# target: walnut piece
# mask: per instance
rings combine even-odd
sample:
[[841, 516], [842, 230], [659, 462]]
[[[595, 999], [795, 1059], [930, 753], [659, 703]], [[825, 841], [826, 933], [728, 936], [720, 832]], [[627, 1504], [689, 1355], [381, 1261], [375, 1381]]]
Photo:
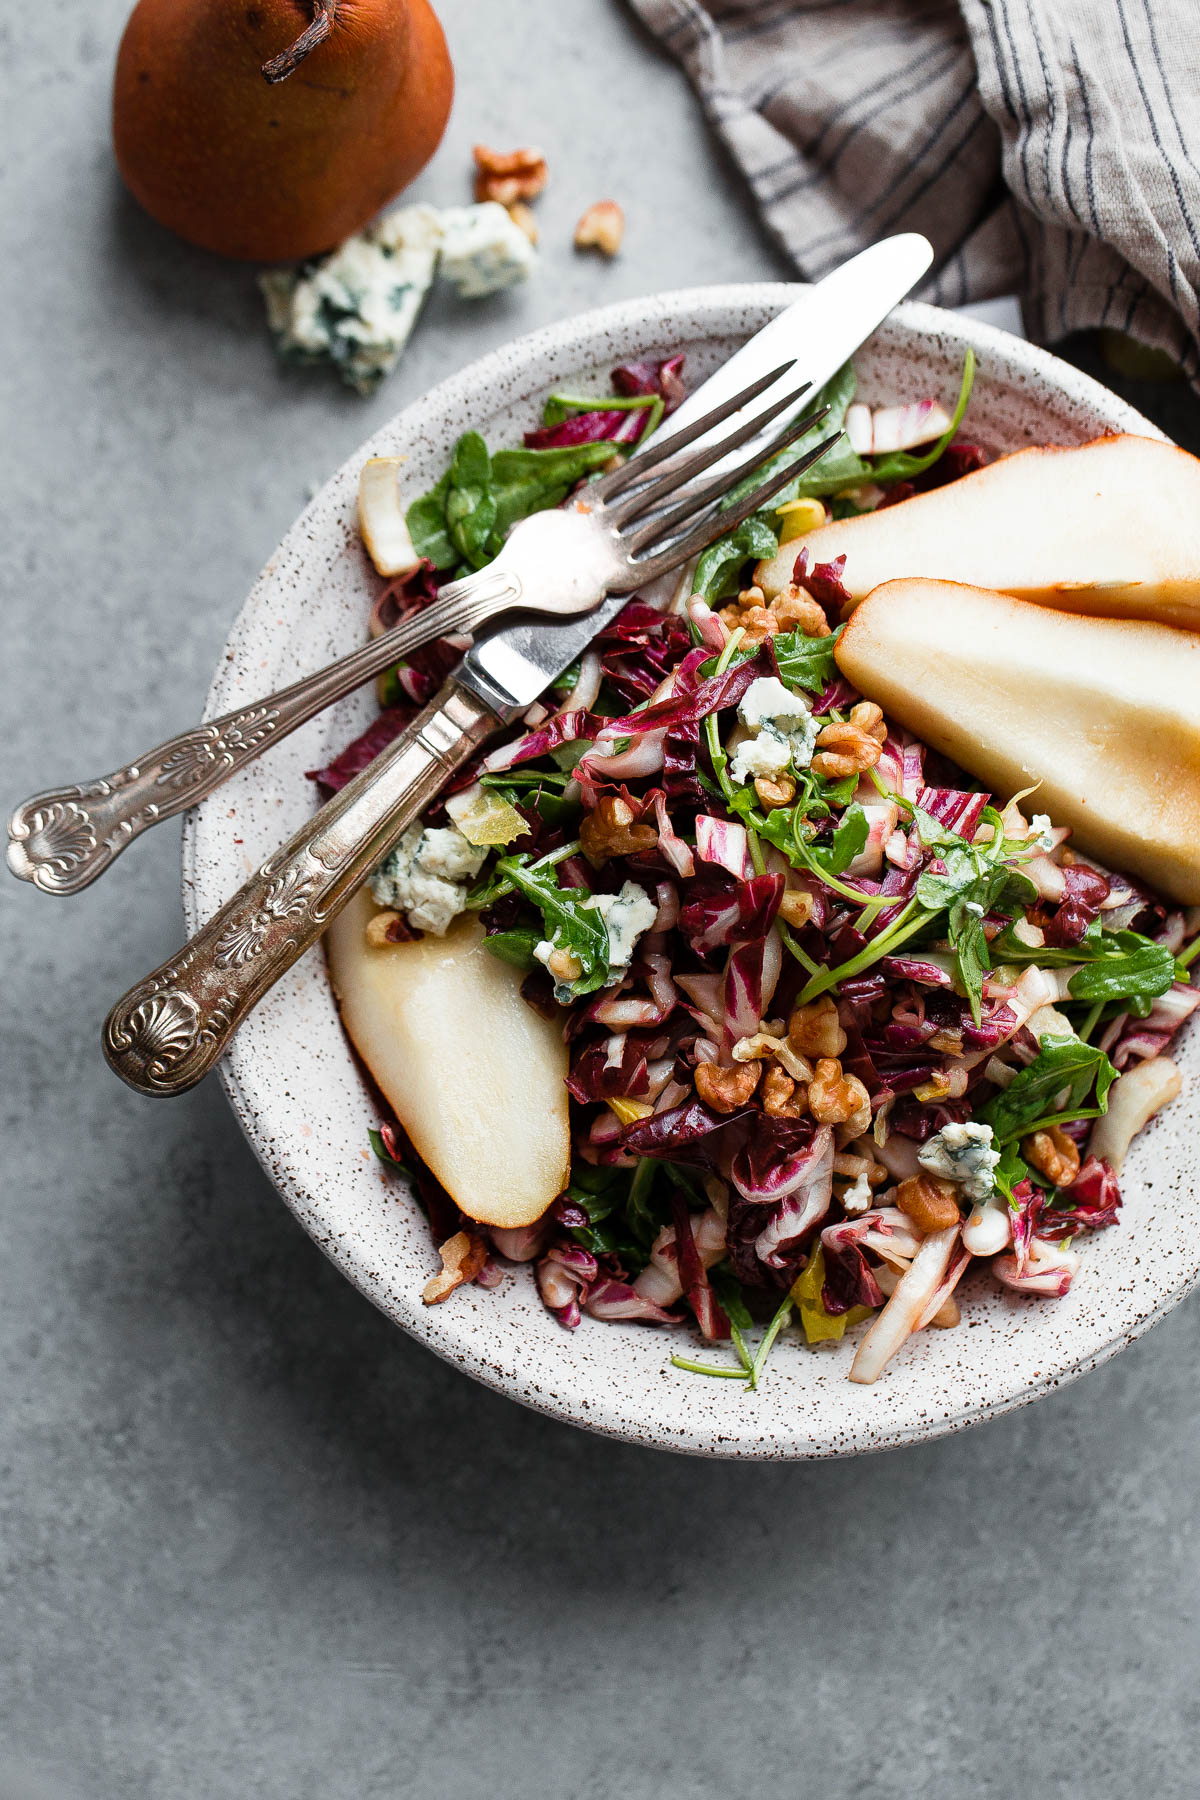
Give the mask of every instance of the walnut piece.
[[809, 1109], [818, 1123], [843, 1126], [853, 1124], [856, 1128], [853, 1135], [859, 1135], [870, 1120], [870, 1100], [866, 1088], [858, 1077], [844, 1073], [840, 1061], [835, 1058], [820, 1058], [808, 1090]]
[[659, 838], [653, 825], [636, 822], [636, 814], [633, 807], [620, 796], [604, 796], [583, 820], [579, 829], [580, 844], [585, 854], [594, 867], [599, 867], [611, 857], [637, 855], [654, 848]]
[[832, 634], [824, 608], [805, 591], [793, 583], [771, 600], [770, 605], [781, 629], [788, 632], [799, 630], [810, 637], [824, 637]]
[[625, 223], [623, 211], [615, 201], [605, 200], [589, 205], [575, 227], [574, 242], [576, 249], [595, 248], [608, 257], [613, 258], [619, 253], [624, 235]]
[[760, 1094], [764, 1111], [768, 1116], [784, 1118], [801, 1118], [806, 1110], [806, 1089], [800, 1085], [777, 1063], [767, 1067], [762, 1083]]
[[422, 1297], [425, 1306], [441, 1303], [459, 1286], [476, 1279], [486, 1263], [488, 1253], [486, 1245], [481, 1238], [460, 1230], [438, 1247], [443, 1267], [440, 1272], [431, 1278], [423, 1288]]
[[508, 152], [500, 152], [483, 145], [475, 145], [473, 153], [476, 166], [475, 196], [476, 202], [495, 201], [505, 206], [534, 198], [544, 190], [549, 177], [545, 156], [539, 148], [528, 146]]
[[826, 779], [839, 780], [853, 774], [861, 774], [878, 763], [886, 736], [886, 730], [881, 709], [872, 702], [861, 702], [852, 708], [845, 723], [832, 722], [823, 728], [816, 739], [817, 751], [812, 760], [812, 769]]
[[509, 204], [506, 209], [513, 222], [529, 240], [535, 247], [540, 239], [534, 213], [531, 208], [520, 199]]
[[956, 1184], [925, 1172], [902, 1181], [897, 1188], [896, 1206], [911, 1218], [920, 1231], [926, 1234], [947, 1229], [959, 1223], [961, 1218]]
[[755, 777], [753, 785], [761, 806], [766, 811], [789, 806], [795, 798], [796, 790], [796, 782], [790, 775], [783, 774], [776, 777], [761, 776]]
[[1026, 1161], [1057, 1187], [1068, 1187], [1078, 1174], [1080, 1166], [1079, 1148], [1060, 1126], [1054, 1125], [1028, 1135], [1021, 1141], [1021, 1151]]
[[718, 1113], [729, 1114], [746, 1105], [754, 1095], [762, 1070], [762, 1064], [755, 1059], [730, 1068], [707, 1062], [697, 1064], [694, 1078], [697, 1095], [705, 1104]]
[[839, 1020], [836, 1003], [829, 994], [822, 997], [794, 1011], [789, 1022], [788, 1035], [792, 1047], [800, 1054], [811, 1059], [839, 1057], [846, 1046], [847, 1038]]

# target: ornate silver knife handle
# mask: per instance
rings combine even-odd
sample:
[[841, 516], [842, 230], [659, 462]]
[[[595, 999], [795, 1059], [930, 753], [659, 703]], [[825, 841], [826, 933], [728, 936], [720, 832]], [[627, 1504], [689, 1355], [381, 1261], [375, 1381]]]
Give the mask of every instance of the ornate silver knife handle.
[[129, 990], [107, 1016], [102, 1042], [109, 1064], [131, 1087], [148, 1096], [173, 1096], [197, 1083], [221, 1056], [235, 1031], [264, 994], [315, 940], [378, 863], [404, 828], [428, 805], [446, 780], [501, 723], [473, 692], [451, 679], [405, 732], [286, 842], [174, 958]]
[[136, 837], [153, 825], [200, 802], [239, 769], [310, 718], [393, 665], [412, 649], [443, 635], [471, 631], [521, 598], [523, 581], [514, 569], [494, 566], [442, 588], [438, 600], [406, 622], [323, 669], [258, 702], [169, 739], [125, 767], [97, 780], [38, 793], [18, 806], [9, 823], [8, 865], [13, 873], [50, 895], [74, 894], [95, 880]]

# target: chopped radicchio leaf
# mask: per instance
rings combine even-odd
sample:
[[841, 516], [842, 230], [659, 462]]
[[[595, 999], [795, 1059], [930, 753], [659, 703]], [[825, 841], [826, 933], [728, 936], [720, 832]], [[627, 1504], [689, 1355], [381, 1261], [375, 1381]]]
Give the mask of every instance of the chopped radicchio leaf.
[[330, 795], [337, 793], [354, 777], [367, 767], [381, 751], [405, 730], [414, 716], [415, 708], [396, 706], [385, 709], [374, 719], [369, 727], [324, 768], [307, 772], [307, 778], [317, 783]]
[[1054, 915], [1044, 928], [1046, 945], [1061, 948], [1081, 943], [1089, 927], [1099, 915], [1102, 904], [1110, 893], [1110, 884], [1106, 877], [1087, 865], [1076, 862], [1062, 868], [1065, 885], [1063, 898]]

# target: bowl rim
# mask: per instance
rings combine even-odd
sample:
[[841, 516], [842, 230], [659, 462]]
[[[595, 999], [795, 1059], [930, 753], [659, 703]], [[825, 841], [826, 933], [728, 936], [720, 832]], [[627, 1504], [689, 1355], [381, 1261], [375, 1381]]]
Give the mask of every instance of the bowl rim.
[[[922, 1416], [900, 1426], [882, 1416], [852, 1442], [796, 1437], [784, 1447], [777, 1438], [664, 1436], [651, 1420], [637, 1433], [616, 1407], [590, 1389], [586, 1405], [563, 1391], [546, 1392], [532, 1379], [521, 1384], [502, 1362], [479, 1351], [465, 1320], [457, 1322], [454, 1308], [423, 1308], [418, 1297], [398, 1294], [356, 1254], [356, 1248], [321, 1232], [300, 1164], [273, 1133], [264, 1096], [254, 1081], [253, 1061], [236, 1040], [217, 1070], [235, 1115], [267, 1177], [309, 1235], [362, 1293], [418, 1341], [486, 1386], [550, 1417], [605, 1435], [683, 1453], [743, 1460], [813, 1460], [889, 1449], [955, 1432], [1030, 1403], [1102, 1364], [1168, 1314], [1200, 1279], [1200, 1258], [1181, 1280], [1118, 1331], [1001, 1398]], [[240, 642], [251, 628], [279, 561], [312, 545], [314, 528], [328, 529], [332, 493], [368, 456], [392, 451], [397, 432], [439, 414], [451, 417], [480, 390], [502, 388], [515, 363], [526, 367], [549, 355], [575, 354], [585, 364], [603, 335], [671, 333], [673, 320], [686, 315], [691, 337], [699, 336], [706, 315], [713, 336], [729, 335], [728, 313], [752, 308], [781, 310], [807, 285], [799, 282], [748, 282], [676, 289], [617, 302], [541, 326], [477, 358], [392, 415], [337, 467], [293, 523], [255, 581], [228, 634], [209, 688], [204, 719], [226, 710]], [[889, 316], [918, 334], [1012, 359], [1014, 343], [1031, 381], [1106, 414], [1115, 429], [1164, 440], [1165, 434], [1103, 385], [1045, 350], [992, 325], [920, 302], [907, 301]], [[184, 817], [181, 876], [183, 908], [189, 935], [208, 909], [199, 904], [206, 883], [198, 863], [200, 809]]]

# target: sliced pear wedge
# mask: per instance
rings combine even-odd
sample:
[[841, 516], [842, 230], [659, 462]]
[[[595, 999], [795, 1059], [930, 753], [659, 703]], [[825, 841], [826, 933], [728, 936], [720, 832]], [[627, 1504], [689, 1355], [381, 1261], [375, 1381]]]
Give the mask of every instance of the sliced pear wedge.
[[836, 646], [837, 664], [850, 681], [894, 719], [976, 776], [1001, 798], [1040, 782], [1028, 805], [1073, 828], [1076, 843], [1108, 864], [1136, 873], [1184, 904], [1200, 904], [1200, 637], [1159, 624], [1061, 614], [991, 591], [943, 582], [910, 579], [887, 582], [857, 607]]
[[758, 565], [754, 578], [769, 598], [787, 586], [802, 546], [815, 564], [846, 556], [844, 584], [857, 602], [882, 583], [908, 575], [988, 587], [1053, 608], [1098, 616], [1143, 618], [1200, 631], [1200, 460], [1165, 442], [1124, 434], [1072, 448], [1030, 448], [945, 486], [873, 513], [833, 523], [788, 541], [775, 557]]
[[404, 458], [378, 457], [366, 460], [360, 473], [358, 496], [358, 513], [360, 532], [365, 546], [378, 573], [391, 579], [411, 574], [420, 565], [421, 559], [414, 546], [406, 522], [406, 510], [401, 497], [400, 478]]
[[368, 894], [359, 893], [324, 934], [330, 974], [348, 1034], [423, 1159], [469, 1218], [510, 1229], [534, 1223], [566, 1185], [570, 1155], [567, 1094], [568, 1053], [557, 1026], [537, 1016], [520, 996], [520, 973], [487, 953], [479, 924], [472, 916], [455, 921], [446, 936], [373, 948], [366, 943], [365, 928], [376, 910]]

